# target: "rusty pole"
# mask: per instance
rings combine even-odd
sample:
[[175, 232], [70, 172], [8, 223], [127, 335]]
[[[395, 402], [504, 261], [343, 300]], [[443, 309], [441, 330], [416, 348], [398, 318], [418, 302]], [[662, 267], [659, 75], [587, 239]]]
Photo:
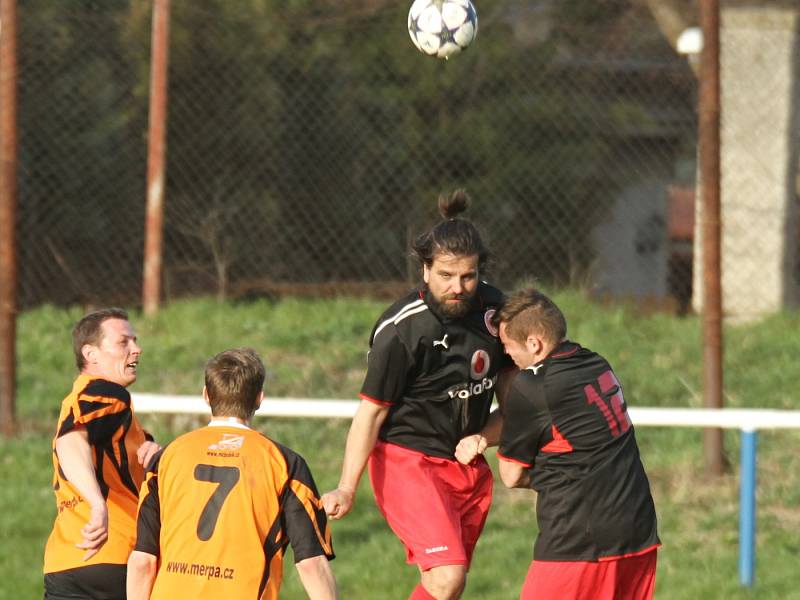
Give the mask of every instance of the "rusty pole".
[[16, 21], [17, 17], [16, 0], [0, 0], [0, 432], [6, 436], [12, 436], [16, 429], [15, 399], [16, 387], [16, 290], [17, 286], [15, 225], [16, 221], [17, 187], [17, 98]]
[[146, 222], [144, 260], [143, 295], [143, 306], [145, 314], [153, 314], [157, 312], [160, 304], [162, 269], [163, 212], [165, 177], [167, 90], [168, 46], [169, 36], [169, 0], [154, 0], [152, 26], [150, 100], [149, 115]]
[[[704, 42], [701, 54], [699, 91], [699, 151], [702, 206], [701, 214], [702, 218], [703, 312], [702, 316], [703, 350], [704, 405], [707, 409], [723, 407], [722, 336], [720, 160], [720, 102], [719, 35], [720, 13], [718, 0], [701, 0], [699, 13]], [[721, 475], [725, 469], [725, 464], [722, 429], [704, 429], [703, 435], [706, 471], [711, 475]]]

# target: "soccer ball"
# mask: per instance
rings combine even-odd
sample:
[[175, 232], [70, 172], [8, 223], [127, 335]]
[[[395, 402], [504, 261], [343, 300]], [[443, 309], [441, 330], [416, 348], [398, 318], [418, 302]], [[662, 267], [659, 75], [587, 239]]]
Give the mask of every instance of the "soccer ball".
[[409, 34], [415, 46], [422, 52], [428, 55], [446, 59], [468, 47], [476, 36], [478, 23], [476, 10], [470, 0], [415, 0], [410, 9], [408, 17], [408, 26]]

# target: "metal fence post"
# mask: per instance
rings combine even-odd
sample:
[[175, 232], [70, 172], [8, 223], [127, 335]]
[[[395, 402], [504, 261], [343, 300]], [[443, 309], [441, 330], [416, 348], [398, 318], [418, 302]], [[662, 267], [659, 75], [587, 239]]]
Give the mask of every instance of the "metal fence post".
[[[702, 248], [702, 292], [703, 372], [704, 407], [709, 408], [723, 408], [723, 346], [721, 272], [720, 121], [719, 4], [716, 0], [702, 0], [700, 4], [700, 20], [703, 30], [703, 44], [700, 71], [699, 130], [699, 160], [700, 168]], [[721, 429], [705, 429], [704, 434], [705, 462], [707, 473], [718, 476], [725, 472], [723, 436]]]
[[18, 136], [17, 123], [17, 10], [16, 0], [1, 0], [0, 5], [0, 115], [0, 209], [0, 433], [7, 436], [14, 434], [16, 429], [16, 343], [17, 291], [17, 244], [16, 239]]
[[169, 31], [169, 0], [156, 0], [153, 4], [151, 58], [151, 76], [148, 151], [146, 218], [143, 288], [143, 309], [146, 314], [156, 314], [160, 305], [161, 291], [163, 244], [163, 219], [164, 207], [166, 136]]

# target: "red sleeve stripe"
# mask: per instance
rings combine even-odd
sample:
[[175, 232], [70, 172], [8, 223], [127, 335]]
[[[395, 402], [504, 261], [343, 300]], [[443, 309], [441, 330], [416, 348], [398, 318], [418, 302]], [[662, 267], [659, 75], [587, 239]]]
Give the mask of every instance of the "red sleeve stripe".
[[500, 459], [509, 462], [515, 463], [522, 466], [529, 469], [532, 465], [528, 463], [506, 456], [502, 454], [498, 451], [495, 455]]
[[379, 405], [388, 407], [393, 405], [394, 403], [386, 401], [378, 400], [360, 392], [359, 397], [363, 400], [365, 400]]

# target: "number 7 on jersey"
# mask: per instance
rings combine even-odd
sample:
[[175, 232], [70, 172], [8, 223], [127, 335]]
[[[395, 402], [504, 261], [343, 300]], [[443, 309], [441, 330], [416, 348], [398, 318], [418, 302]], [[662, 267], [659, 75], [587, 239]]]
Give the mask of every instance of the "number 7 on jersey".
[[213, 534], [223, 503], [240, 478], [240, 472], [238, 467], [226, 466], [219, 466], [204, 464], [197, 464], [194, 471], [195, 480], [219, 484], [211, 495], [200, 516], [197, 527], [197, 535], [200, 540], [207, 541]]

